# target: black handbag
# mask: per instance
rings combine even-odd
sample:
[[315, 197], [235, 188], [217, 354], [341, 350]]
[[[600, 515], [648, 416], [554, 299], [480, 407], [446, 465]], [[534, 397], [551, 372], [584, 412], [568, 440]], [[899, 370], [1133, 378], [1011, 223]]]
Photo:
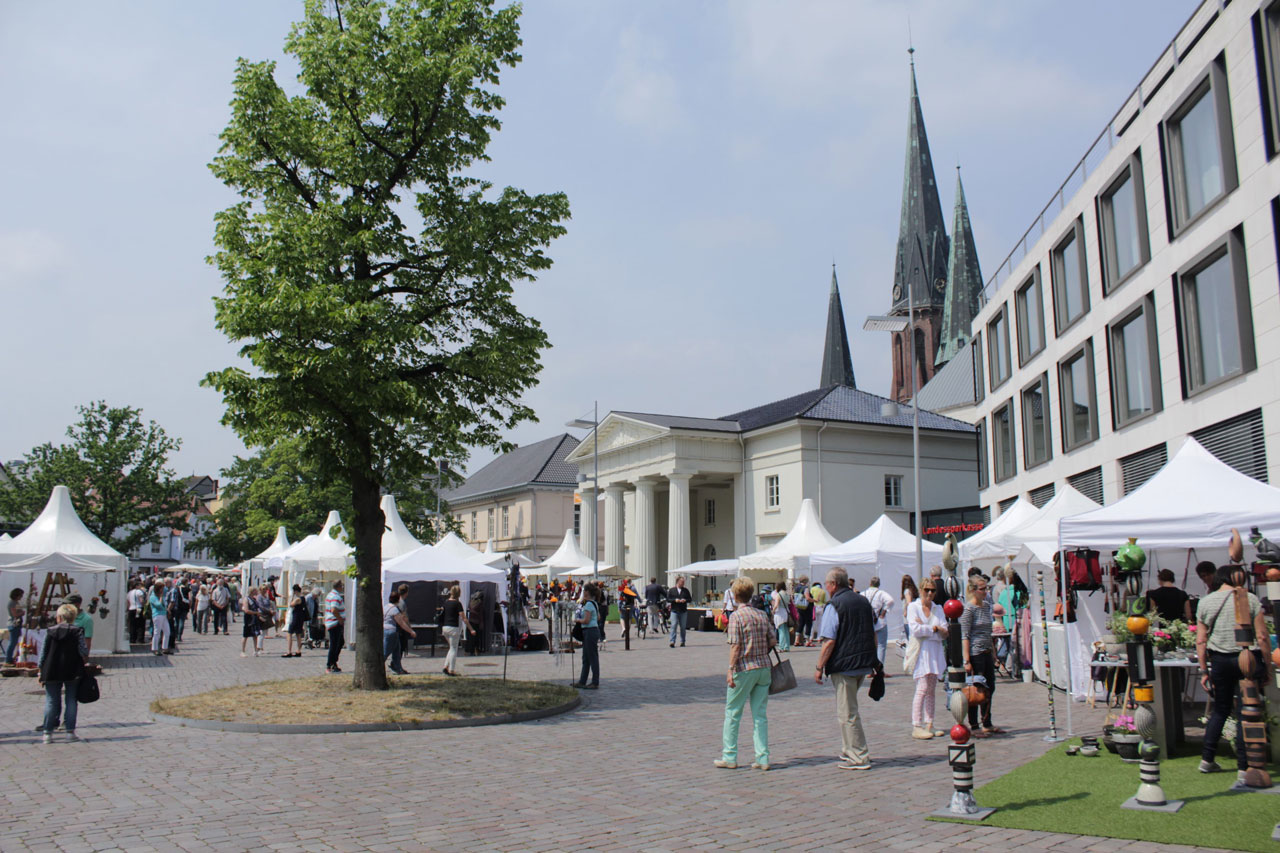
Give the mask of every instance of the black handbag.
[[95, 702], [100, 698], [100, 692], [98, 683], [96, 677], [92, 675], [86, 674], [81, 677], [76, 690], [77, 703], [82, 704], [87, 704]]
[[883, 667], [878, 665], [873, 672], [868, 692], [868, 696], [874, 701], [879, 701], [885, 695], [885, 680]]

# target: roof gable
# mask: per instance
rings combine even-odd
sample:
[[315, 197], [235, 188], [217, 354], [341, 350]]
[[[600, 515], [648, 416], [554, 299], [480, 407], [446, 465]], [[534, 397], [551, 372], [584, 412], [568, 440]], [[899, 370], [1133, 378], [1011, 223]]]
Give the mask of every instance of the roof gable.
[[462, 486], [445, 492], [443, 496], [446, 500], [455, 501], [472, 496], [534, 484], [568, 486], [576, 484], [577, 468], [565, 460], [579, 442], [571, 435], [564, 433], [532, 444], [517, 448], [496, 458], [468, 478]]

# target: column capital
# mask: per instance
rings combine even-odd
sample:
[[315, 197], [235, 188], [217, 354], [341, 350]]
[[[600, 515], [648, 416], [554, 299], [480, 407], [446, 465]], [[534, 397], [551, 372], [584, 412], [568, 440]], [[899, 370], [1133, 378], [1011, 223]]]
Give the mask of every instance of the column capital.
[[694, 473], [672, 472], [665, 475], [669, 481], [682, 481], [687, 482], [692, 479], [695, 475]]
[[625, 493], [626, 489], [626, 485], [622, 483], [609, 483], [604, 486], [603, 490], [607, 496], [612, 496], [616, 497]]

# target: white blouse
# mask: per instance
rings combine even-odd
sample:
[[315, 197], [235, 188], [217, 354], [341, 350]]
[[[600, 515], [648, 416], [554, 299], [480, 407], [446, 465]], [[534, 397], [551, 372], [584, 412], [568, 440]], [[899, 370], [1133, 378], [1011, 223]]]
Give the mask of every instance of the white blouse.
[[931, 607], [930, 613], [926, 616], [921, 599], [911, 602], [907, 612], [907, 623], [911, 636], [919, 641], [919, 654], [912, 674], [913, 678], [919, 678], [929, 675], [944, 677], [946, 672], [945, 652], [943, 635], [933, 630], [935, 626], [946, 627], [941, 605], [935, 603]]

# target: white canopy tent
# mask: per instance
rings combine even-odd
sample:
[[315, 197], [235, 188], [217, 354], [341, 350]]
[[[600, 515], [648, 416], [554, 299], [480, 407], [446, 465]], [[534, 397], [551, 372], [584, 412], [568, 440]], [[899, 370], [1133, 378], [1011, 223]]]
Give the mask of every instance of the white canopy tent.
[[719, 560], [697, 561], [668, 572], [668, 585], [674, 584], [676, 576], [695, 577], [736, 577], [739, 573], [738, 562], [737, 558]]
[[97, 648], [126, 653], [130, 650], [125, 624], [128, 565], [127, 558], [101, 540], [84, 525], [74, 509], [67, 486], [59, 485], [54, 487], [46, 506], [29, 527], [17, 536], [0, 543], [0, 570], [20, 572], [28, 574], [59, 572], [68, 574], [72, 587], [88, 602], [102, 589], [107, 590], [106, 617], [99, 605], [95, 637], [107, 638], [107, 642], [97, 642]]
[[384, 563], [389, 560], [418, 549], [423, 545], [408, 529], [400, 516], [394, 496], [385, 494], [381, 500], [381, 508], [385, 516], [384, 529], [381, 541], [381, 556]]
[[[901, 528], [886, 515], [882, 514], [871, 526], [853, 538], [832, 548], [812, 554], [809, 559], [810, 567], [817, 576], [834, 567], [844, 568], [860, 590], [867, 590], [871, 577], [878, 576], [881, 580], [881, 587], [897, 601], [902, 576], [917, 576], [916, 540], [914, 535]], [[899, 605], [889, 609], [886, 619], [891, 637], [900, 636], [904, 616]], [[942, 555], [942, 547], [926, 540], [921, 542], [921, 551], [926, 564], [940, 562]]]
[[10, 541], [13, 537], [7, 532], [0, 535], [0, 542]]
[[[495, 583], [498, 601], [507, 601], [507, 575], [504, 569], [486, 565], [483, 555], [463, 543], [458, 540], [471, 554], [467, 555], [454, 547], [441, 547], [441, 543], [425, 546], [382, 563], [382, 596], [384, 603], [397, 584], [424, 581], [457, 582], [461, 589], [460, 599], [465, 607], [470, 598], [471, 583], [484, 582]], [[507, 614], [503, 607], [504, 632]]]
[[1056, 551], [1059, 524], [1062, 519], [1099, 509], [1100, 505], [1067, 484], [1062, 486], [1053, 499], [1017, 528], [1008, 532], [1007, 539], [1015, 549], [1008, 554], [1015, 554], [1014, 565], [1029, 565], [1034, 561], [1043, 566], [1051, 566], [1052, 555]]
[[545, 560], [543, 564], [549, 569], [550, 574], [559, 575], [568, 575], [579, 569], [588, 569], [585, 575], [590, 576], [593, 568], [597, 568], [601, 575], [613, 577], [608, 571], [615, 569], [614, 565], [601, 561], [597, 564], [592, 558], [581, 550], [572, 529], [568, 529], [557, 551]]
[[266, 581], [267, 575], [266, 569], [269, 563], [274, 563], [274, 567], [279, 568], [282, 564], [281, 559], [286, 551], [291, 547], [285, 528], [282, 524], [278, 529], [274, 541], [261, 553], [240, 564], [242, 582], [249, 586], [256, 586]]
[[768, 548], [738, 558], [738, 568], [742, 574], [767, 570], [783, 571], [788, 580], [794, 580], [797, 575], [810, 569], [810, 554], [839, 546], [839, 541], [825, 529], [819, 517], [814, 502], [807, 498], [802, 501], [796, 520], [787, 534], [778, 542]]
[[1020, 543], [1011, 539], [1009, 534], [1036, 516], [1039, 511], [1036, 506], [1026, 499], [1020, 498], [987, 527], [972, 536], [960, 541], [958, 547], [960, 560], [967, 566], [982, 560], [984, 569], [1004, 562], [1017, 551]]

